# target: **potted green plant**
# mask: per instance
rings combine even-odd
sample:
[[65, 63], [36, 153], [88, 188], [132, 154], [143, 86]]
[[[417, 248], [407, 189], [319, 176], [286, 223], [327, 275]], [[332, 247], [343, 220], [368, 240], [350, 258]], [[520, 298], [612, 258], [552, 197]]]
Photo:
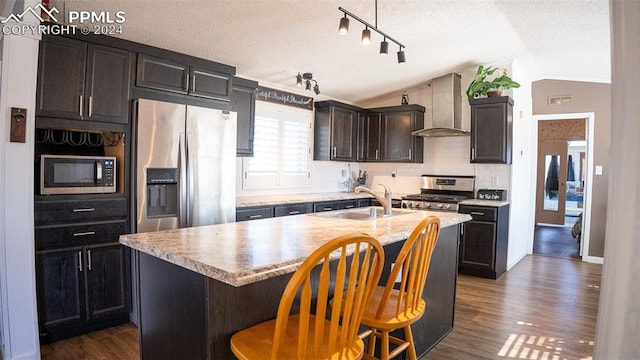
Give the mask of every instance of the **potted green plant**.
[[[500, 96], [502, 90], [520, 87], [520, 84], [512, 80], [507, 74], [506, 69], [502, 69], [495, 67], [480, 65], [474, 79], [469, 86], [466, 92], [469, 100], [483, 96]], [[494, 77], [492, 80], [487, 80], [499, 70], [502, 70], [502, 75]]]

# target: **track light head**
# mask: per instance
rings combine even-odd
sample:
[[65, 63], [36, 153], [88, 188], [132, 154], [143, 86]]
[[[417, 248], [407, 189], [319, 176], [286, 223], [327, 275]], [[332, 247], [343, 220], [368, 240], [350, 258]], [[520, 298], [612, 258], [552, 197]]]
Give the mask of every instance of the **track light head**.
[[298, 75], [296, 77], [296, 85], [299, 87], [303, 86], [302, 85], [302, 76], [299, 72]]
[[371, 40], [371, 31], [367, 28], [369, 27], [365, 27], [365, 28], [362, 32], [362, 44], [365, 45], [369, 45]]
[[386, 56], [388, 54], [388, 50], [389, 44], [386, 40], [386, 37], [380, 44], [380, 52], [379, 50], [380, 55]]
[[398, 63], [405, 63], [406, 61], [404, 49], [403, 51], [401, 46], [400, 49], [397, 53], [397, 59]]
[[306, 80], [305, 84], [306, 82], [305, 90], [309, 91], [310, 89], [311, 91], [311, 84], [310, 80]]
[[346, 13], [345, 13], [343, 18], [340, 19], [339, 29], [339, 33], [342, 35], [346, 35], [348, 32], [349, 24], [349, 20], [346, 15]]
[[319, 87], [316, 81], [316, 85], [315, 83], [313, 90], [316, 95], [319, 95], [320, 93]]

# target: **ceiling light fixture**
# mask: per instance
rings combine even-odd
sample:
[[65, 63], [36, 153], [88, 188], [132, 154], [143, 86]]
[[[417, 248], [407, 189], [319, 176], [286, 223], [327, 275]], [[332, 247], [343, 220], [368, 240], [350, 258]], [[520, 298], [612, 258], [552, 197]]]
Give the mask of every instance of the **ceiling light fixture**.
[[[313, 79], [313, 77], [312, 73], [303, 73], [302, 76], [299, 72], [296, 78], [296, 82], [297, 86], [301, 86], [304, 79], [305, 86], [305, 90], [309, 91], [313, 90], [316, 95], [320, 94], [319, 86], [316, 80]], [[312, 81], [315, 84], [312, 89], [311, 83]]]
[[371, 33], [370, 29], [373, 30], [385, 38], [380, 44], [380, 55], [388, 55], [388, 44], [387, 39], [397, 44], [400, 48], [397, 54], [398, 63], [402, 63], [406, 62], [405, 53], [403, 49], [405, 46], [401, 43], [382, 31], [377, 26], [377, 0], [375, 2], [375, 25], [370, 24], [342, 7], [337, 8], [345, 15], [340, 20], [339, 33], [343, 35], [348, 32], [349, 22], [348, 16], [349, 16], [361, 23], [366, 27], [362, 32], [362, 36], [361, 40], [363, 45], [368, 45], [371, 40]]

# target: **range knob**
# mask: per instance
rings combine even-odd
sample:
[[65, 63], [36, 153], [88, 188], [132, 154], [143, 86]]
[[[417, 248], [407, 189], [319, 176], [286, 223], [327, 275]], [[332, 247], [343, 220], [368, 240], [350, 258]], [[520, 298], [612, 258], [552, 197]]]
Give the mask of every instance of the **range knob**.
[[451, 209], [451, 204], [446, 204], [445, 207], [445, 209]]
[[424, 208], [430, 208], [431, 207], [431, 203], [428, 203], [428, 202], [424, 204]]
[[441, 209], [442, 207], [443, 209], [443, 204], [442, 203], [438, 203], [437, 206], [437, 208]]

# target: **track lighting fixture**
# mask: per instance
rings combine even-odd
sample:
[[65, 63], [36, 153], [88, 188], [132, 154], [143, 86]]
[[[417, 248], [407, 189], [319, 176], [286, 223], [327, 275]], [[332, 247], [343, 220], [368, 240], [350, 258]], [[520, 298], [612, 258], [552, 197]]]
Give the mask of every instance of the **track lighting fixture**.
[[[297, 86], [302, 86], [303, 81], [304, 79], [305, 86], [305, 90], [309, 91], [313, 90], [316, 95], [320, 94], [319, 86], [316, 80], [313, 79], [313, 77], [312, 73], [303, 73], [302, 76], [299, 72], [296, 78], [296, 82]], [[313, 83], [315, 84], [312, 89], [311, 82], [315, 82]]]
[[363, 45], [368, 45], [371, 41], [371, 30], [373, 30], [385, 38], [380, 44], [380, 55], [388, 55], [388, 44], [387, 39], [397, 44], [400, 48], [397, 54], [398, 63], [402, 63], [406, 62], [405, 53], [403, 49], [405, 46], [379, 29], [377, 26], [377, 0], [375, 2], [375, 25], [370, 24], [357, 16], [341, 7], [337, 8], [345, 15], [340, 20], [339, 29], [339, 33], [343, 35], [348, 32], [349, 22], [348, 16], [349, 16], [361, 23], [366, 27], [362, 32], [361, 40]]

